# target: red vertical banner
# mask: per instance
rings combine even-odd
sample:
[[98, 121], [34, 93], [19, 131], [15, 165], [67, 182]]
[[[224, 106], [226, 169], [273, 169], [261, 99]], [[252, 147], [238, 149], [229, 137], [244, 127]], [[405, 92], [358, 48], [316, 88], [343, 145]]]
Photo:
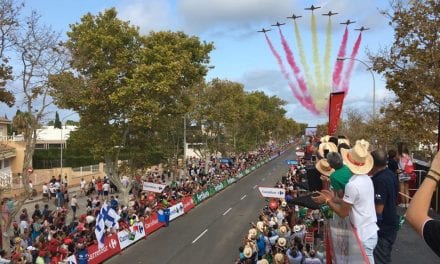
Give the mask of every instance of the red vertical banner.
[[329, 120], [328, 131], [328, 135], [334, 135], [336, 132], [342, 110], [343, 103], [345, 95], [345, 92], [336, 92], [330, 94], [329, 111]]

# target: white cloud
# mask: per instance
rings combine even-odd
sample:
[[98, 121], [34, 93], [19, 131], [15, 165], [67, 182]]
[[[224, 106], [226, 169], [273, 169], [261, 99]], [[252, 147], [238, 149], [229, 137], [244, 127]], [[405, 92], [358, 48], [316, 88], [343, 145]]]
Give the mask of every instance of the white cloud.
[[152, 30], [156, 31], [163, 30], [168, 30], [173, 28], [176, 22], [175, 22], [177, 18], [173, 16], [172, 11], [172, 7], [170, 1], [158, 0], [152, 0], [144, 1], [140, 0], [130, 1], [126, 0], [118, 6], [119, 13], [119, 17], [124, 20], [129, 20], [132, 24], [140, 27], [141, 33], [146, 34]]

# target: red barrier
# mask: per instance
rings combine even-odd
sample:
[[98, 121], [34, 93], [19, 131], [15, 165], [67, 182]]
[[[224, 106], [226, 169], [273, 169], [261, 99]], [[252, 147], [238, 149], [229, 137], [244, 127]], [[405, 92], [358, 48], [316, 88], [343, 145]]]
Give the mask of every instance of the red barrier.
[[189, 211], [195, 207], [195, 205], [191, 196], [187, 196], [182, 199], [182, 202], [184, 206], [184, 213], [188, 213]]
[[104, 243], [104, 247], [100, 249], [99, 250], [98, 245], [92, 245], [88, 247], [89, 260], [88, 261], [89, 264], [98, 264], [103, 262], [113, 256], [117, 254], [121, 251], [118, 239], [117, 234], [112, 234], [106, 237], [105, 238]]
[[144, 221], [144, 223], [146, 234], [147, 236], [160, 228], [165, 224], [160, 222], [159, 223], [157, 213], [153, 213], [149, 218]]

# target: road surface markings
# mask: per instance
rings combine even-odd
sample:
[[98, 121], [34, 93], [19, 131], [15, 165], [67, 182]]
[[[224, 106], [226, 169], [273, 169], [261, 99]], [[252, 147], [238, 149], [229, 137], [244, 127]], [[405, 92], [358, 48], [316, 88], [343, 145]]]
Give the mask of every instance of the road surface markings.
[[240, 200], [242, 200], [248, 195], [245, 195], [241, 197]]
[[257, 185], [256, 185], [252, 188], [255, 189], [259, 186]]
[[231, 208], [230, 208], [224, 212], [223, 215], [224, 216], [230, 211], [233, 209]]
[[261, 181], [265, 181], [265, 178], [262, 178]]
[[192, 245], [193, 244], [205, 234], [208, 230], [209, 229], [205, 229], [199, 236], [192, 241]]

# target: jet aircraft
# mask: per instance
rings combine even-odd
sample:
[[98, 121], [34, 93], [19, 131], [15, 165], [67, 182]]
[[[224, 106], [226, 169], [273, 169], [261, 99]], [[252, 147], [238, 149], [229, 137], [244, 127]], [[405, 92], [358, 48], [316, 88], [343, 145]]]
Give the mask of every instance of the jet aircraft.
[[361, 32], [364, 31], [369, 30], [369, 28], [365, 28], [363, 25], [361, 28], [357, 29], [354, 30], [361, 31]]
[[344, 24], [348, 26], [350, 24], [352, 24], [356, 22], [357, 21], [350, 21], [349, 19], [345, 22], [343, 22], [339, 24]]
[[277, 23], [270, 26], [272, 26], [276, 27], [274, 26], [279, 27], [286, 24], [284, 23], [279, 23], [277, 20]]
[[291, 15], [293, 16], [287, 17], [285, 18], [290, 19], [297, 20], [295, 19], [300, 18], [303, 16], [297, 16], [294, 14]]
[[266, 29], [262, 28], [263, 29], [256, 32], [267, 33], [265, 32], [272, 31], [270, 29]]
[[322, 8], [319, 6], [315, 7], [314, 5], [310, 5], [312, 6], [308, 8], [305, 8], [305, 10], [311, 10], [312, 12], [316, 9]]

